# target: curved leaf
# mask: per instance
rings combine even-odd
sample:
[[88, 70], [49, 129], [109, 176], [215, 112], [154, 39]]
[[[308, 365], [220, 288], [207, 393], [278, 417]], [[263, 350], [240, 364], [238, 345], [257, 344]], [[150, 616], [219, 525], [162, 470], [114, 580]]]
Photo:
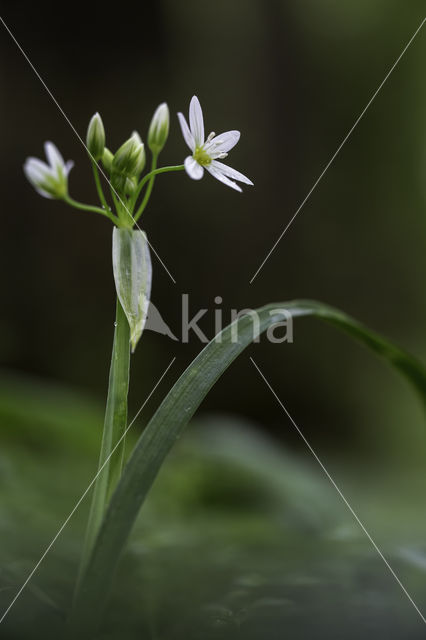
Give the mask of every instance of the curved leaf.
[[[118, 559], [142, 504], [165, 458], [212, 386], [237, 356], [260, 334], [283, 320], [283, 314], [279, 309], [285, 310], [285, 317], [315, 316], [341, 329], [367, 346], [399, 370], [426, 400], [426, 370], [421, 362], [342, 312], [324, 304], [308, 301], [294, 301], [289, 303], [268, 305], [257, 310], [259, 323], [254, 332], [254, 324], [251, 316], [243, 316], [227, 327], [219, 334], [220, 338], [212, 340], [201, 352], [180, 377], [161, 404], [141, 436], [125, 468], [120, 481], [112, 497], [76, 600], [73, 616], [74, 628], [82, 632], [93, 632], [99, 621], [109, 585]], [[231, 338], [237, 334], [239, 339], [235, 342]]]

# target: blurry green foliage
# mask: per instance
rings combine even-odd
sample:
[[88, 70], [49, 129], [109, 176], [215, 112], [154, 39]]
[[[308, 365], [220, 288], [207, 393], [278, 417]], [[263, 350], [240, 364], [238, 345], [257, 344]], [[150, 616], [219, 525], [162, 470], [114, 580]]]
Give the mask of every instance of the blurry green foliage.
[[[423, 630], [418, 617], [318, 467], [291, 454], [261, 434], [257, 427], [233, 416], [218, 414], [198, 418], [169, 458], [141, 514], [120, 568], [100, 638], [131, 640], [141, 638], [176, 640], [225, 639], [274, 640], [283, 638], [284, 629], [293, 638], [320, 637], [335, 638], [384, 637], [389, 638], [420, 637]], [[3, 443], [11, 425], [20, 438], [11, 438], [0, 454], [0, 521], [2, 544], [0, 551], [0, 605], [4, 610], [87, 485], [96, 469], [96, 447], [101, 417], [97, 406], [73, 393], [33, 381], [8, 378], [9, 394], [0, 400], [0, 431]], [[71, 599], [87, 505], [82, 505], [4, 622], [5, 638], [61, 638], [65, 615]], [[372, 532], [378, 528], [385, 553], [419, 602], [426, 591], [426, 558], [420, 513], [388, 510], [395, 499], [388, 483], [380, 504], [363, 493], [363, 509], [373, 506], [367, 525]], [[37, 391], [23, 408], [28, 387]], [[30, 431], [38, 429], [38, 445], [35, 449]], [[56, 418], [58, 426], [56, 438], [51, 427]]]

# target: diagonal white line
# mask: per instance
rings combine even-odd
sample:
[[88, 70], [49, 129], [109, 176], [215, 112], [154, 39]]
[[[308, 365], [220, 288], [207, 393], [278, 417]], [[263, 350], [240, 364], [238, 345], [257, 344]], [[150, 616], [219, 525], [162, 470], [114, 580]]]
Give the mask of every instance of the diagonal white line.
[[[67, 115], [56, 99], [36, 68], [29, 58], [16, 38], [2, 17], [0, 15], [0, 20], [8, 33], [31, 68], [58, 109], [77, 137], [78, 139], [89, 155], [96, 164], [100, 173], [109, 185], [135, 224], [138, 229], [141, 230], [138, 224], [117, 192], [111, 183], [100, 165], [95, 160], [89, 151], [85, 143]], [[176, 281], [164, 263], [151, 243], [147, 240], [150, 248], [175, 285]]]
[[252, 357], [250, 357], [251, 362], [269, 389], [300, 436], [334, 488], [376, 551], [385, 564], [393, 577], [420, 617], [422, 621], [426, 624], [426, 619], [401, 581], [380, 549], [338, 486], [322, 462], [313, 448], [284, 405]]
[[420, 31], [426, 20], [426, 16], [420, 24], [393, 64], [376, 90], [340, 144], [331, 158], [322, 171], [286, 226], [248, 283], [252, 284], [255, 279], [294, 221], [332, 164], [343, 147], [346, 143], [361, 120], [377, 96], [392, 73], [395, 69], [410, 46]]
[[32, 570], [18, 591], [0, 618], [0, 624], [2, 623], [38, 569], [77, 510], [93, 486], [98, 477], [105, 467], [116, 450], [127, 434], [130, 429], [153, 394], [177, 358], [174, 357], [169, 364], [160, 377], [126, 429], [102, 465], [98, 470], [96, 474], [71, 511], [53, 538]]

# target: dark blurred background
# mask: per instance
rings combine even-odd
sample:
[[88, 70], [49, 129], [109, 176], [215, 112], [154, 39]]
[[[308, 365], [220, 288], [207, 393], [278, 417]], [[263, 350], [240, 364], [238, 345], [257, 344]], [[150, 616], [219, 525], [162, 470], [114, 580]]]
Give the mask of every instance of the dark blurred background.
[[[175, 286], [154, 258], [153, 300], [173, 330], [178, 330], [181, 292], [189, 293], [191, 309], [214, 308], [215, 295], [223, 298], [224, 319], [232, 307], [239, 309], [305, 296], [338, 306], [423, 358], [426, 353], [424, 278], [425, 268], [425, 107], [424, 64], [426, 33], [418, 36], [252, 285], [248, 282], [423, 18], [424, 2], [385, 0], [247, 0], [185, 1], [159, 0], [126, 4], [109, 11], [103, 3], [87, 3], [83, 12], [68, 5], [66, 11], [36, 3], [4, 3], [3, 18], [82, 138], [92, 113], [99, 110], [106, 126], [108, 146], [114, 150], [136, 127], [144, 138], [154, 108], [165, 99], [171, 110], [171, 133], [161, 164], [180, 164], [187, 153], [176, 118], [176, 111], [187, 113], [190, 97], [196, 92], [203, 104], [207, 130], [241, 129], [242, 139], [229, 158], [229, 164], [251, 177], [256, 184], [239, 195], [209, 177], [196, 184], [182, 174], [161, 175], [141, 224], [177, 282]], [[111, 268], [111, 225], [106, 220], [39, 197], [25, 180], [21, 166], [28, 155], [43, 157], [43, 142], [50, 138], [75, 165], [70, 178], [70, 192], [76, 199], [96, 203], [90, 167], [82, 145], [7, 32], [1, 28], [1, 175], [2, 193], [0, 353], [3, 370], [70, 387], [102, 402], [105, 398], [114, 320], [114, 291]], [[409, 389], [386, 366], [343, 336], [311, 319], [296, 323], [294, 345], [259, 344], [250, 351], [314, 446], [331, 450], [360, 465], [371, 458], [424, 457], [422, 414]], [[203, 404], [203, 411], [234, 412], [262, 423], [265, 430], [294, 447], [302, 447], [275, 401], [244, 355], [233, 365]], [[130, 414], [134, 414], [173, 355], [179, 359], [147, 409], [147, 416], [202, 345], [195, 339], [186, 346], [147, 331], [133, 359]], [[201, 326], [212, 335], [213, 326], [206, 321]]]

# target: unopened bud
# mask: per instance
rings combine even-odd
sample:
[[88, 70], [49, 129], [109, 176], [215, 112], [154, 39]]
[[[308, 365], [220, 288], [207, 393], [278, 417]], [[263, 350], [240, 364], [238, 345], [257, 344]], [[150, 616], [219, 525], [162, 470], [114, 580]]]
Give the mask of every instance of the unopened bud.
[[102, 162], [105, 169], [110, 173], [112, 172], [113, 155], [111, 151], [106, 147], [105, 148], [102, 157]]
[[143, 144], [143, 142], [141, 137], [139, 133], [135, 130], [132, 133], [131, 137], [132, 137], [138, 145]]
[[135, 191], [137, 186], [136, 179], [134, 178], [126, 178], [125, 183], [125, 189], [126, 195], [131, 196], [133, 195]]
[[140, 136], [137, 131], [132, 132], [132, 137], [136, 142], [134, 154], [137, 159], [135, 168], [132, 175], [138, 176], [143, 170], [145, 166], [146, 162], [146, 157], [144, 145]]
[[161, 152], [164, 147], [168, 137], [169, 129], [169, 110], [166, 103], [162, 103], [158, 107], [155, 112], [150, 125], [148, 135], [148, 145], [153, 154], [157, 154]]
[[135, 162], [133, 156], [136, 143], [133, 137], [132, 137], [127, 140], [122, 145], [115, 154], [113, 158], [112, 167], [115, 172], [123, 174], [131, 174], [135, 166]]
[[99, 113], [95, 113], [91, 119], [88, 127], [86, 141], [87, 148], [91, 156], [96, 162], [102, 158], [105, 146], [105, 132], [101, 117], [100, 117]]

